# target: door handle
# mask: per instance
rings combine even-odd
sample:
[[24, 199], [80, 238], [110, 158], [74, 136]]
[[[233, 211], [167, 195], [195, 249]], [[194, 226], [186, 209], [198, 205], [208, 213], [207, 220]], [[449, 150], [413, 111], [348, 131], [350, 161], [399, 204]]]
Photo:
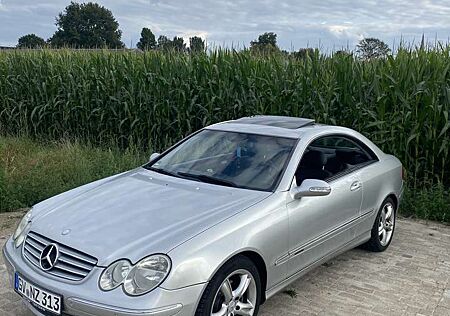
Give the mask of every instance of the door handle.
[[352, 183], [350, 189], [351, 191], [355, 191], [361, 188], [361, 182], [357, 181], [356, 181]]

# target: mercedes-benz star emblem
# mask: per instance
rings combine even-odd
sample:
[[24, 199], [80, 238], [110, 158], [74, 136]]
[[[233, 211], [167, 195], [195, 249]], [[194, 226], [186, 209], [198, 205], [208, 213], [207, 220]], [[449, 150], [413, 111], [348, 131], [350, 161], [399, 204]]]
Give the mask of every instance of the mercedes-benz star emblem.
[[43, 250], [41, 254], [39, 262], [40, 262], [40, 267], [45, 271], [47, 271], [53, 268], [56, 264], [58, 260], [59, 254], [59, 250], [57, 245], [52, 243], [52, 244], [47, 245]]

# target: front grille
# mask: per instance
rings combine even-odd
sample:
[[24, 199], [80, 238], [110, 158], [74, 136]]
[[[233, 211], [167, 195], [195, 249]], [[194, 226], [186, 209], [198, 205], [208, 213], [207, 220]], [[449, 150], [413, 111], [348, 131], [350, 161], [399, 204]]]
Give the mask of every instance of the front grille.
[[87, 276], [97, 263], [97, 259], [91, 256], [69, 247], [61, 244], [34, 232], [29, 232], [25, 241], [23, 249], [23, 254], [32, 264], [40, 269], [40, 256], [45, 247], [52, 243], [58, 245], [59, 253], [58, 259], [54, 267], [46, 272], [52, 275], [73, 281], [79, 281], [83, 279]]

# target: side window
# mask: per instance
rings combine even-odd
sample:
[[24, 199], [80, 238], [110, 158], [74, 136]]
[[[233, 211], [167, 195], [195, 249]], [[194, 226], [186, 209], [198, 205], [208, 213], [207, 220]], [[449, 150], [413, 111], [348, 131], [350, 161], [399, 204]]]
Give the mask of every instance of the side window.
[[296, 177], [297, 183], [299, 186], [304, 179], [313, 179], [326, 180], [337, 175], [362, 166], [376, 159], [375, 155], [367, 148], [353, 140], [344, 136], [326, 136], [316, 140], [309, 145], [302, 158], [296, 172]]

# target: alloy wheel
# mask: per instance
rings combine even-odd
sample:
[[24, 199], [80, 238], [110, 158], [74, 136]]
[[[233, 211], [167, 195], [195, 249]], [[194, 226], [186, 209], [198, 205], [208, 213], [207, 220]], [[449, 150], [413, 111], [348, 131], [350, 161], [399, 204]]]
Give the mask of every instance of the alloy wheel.
[[387, 245], [390, 241], [392, 237], [395, 221], [394, 206], [390, 203], [389, 202], [384, 205], [380, 215], [378, 229], [378, 234], [380, 242], [380, 243], [383, 247]]
[[224, 281], [223, 281], [216, 294], [214, 300], [211, 311], [211, 316], [227, 316], [244, 315], [251, 316], [254, 314], [257, 298], [257, 293], [256, 284], [254, 279], [249, 271], [242, 269], [232, 272]]

